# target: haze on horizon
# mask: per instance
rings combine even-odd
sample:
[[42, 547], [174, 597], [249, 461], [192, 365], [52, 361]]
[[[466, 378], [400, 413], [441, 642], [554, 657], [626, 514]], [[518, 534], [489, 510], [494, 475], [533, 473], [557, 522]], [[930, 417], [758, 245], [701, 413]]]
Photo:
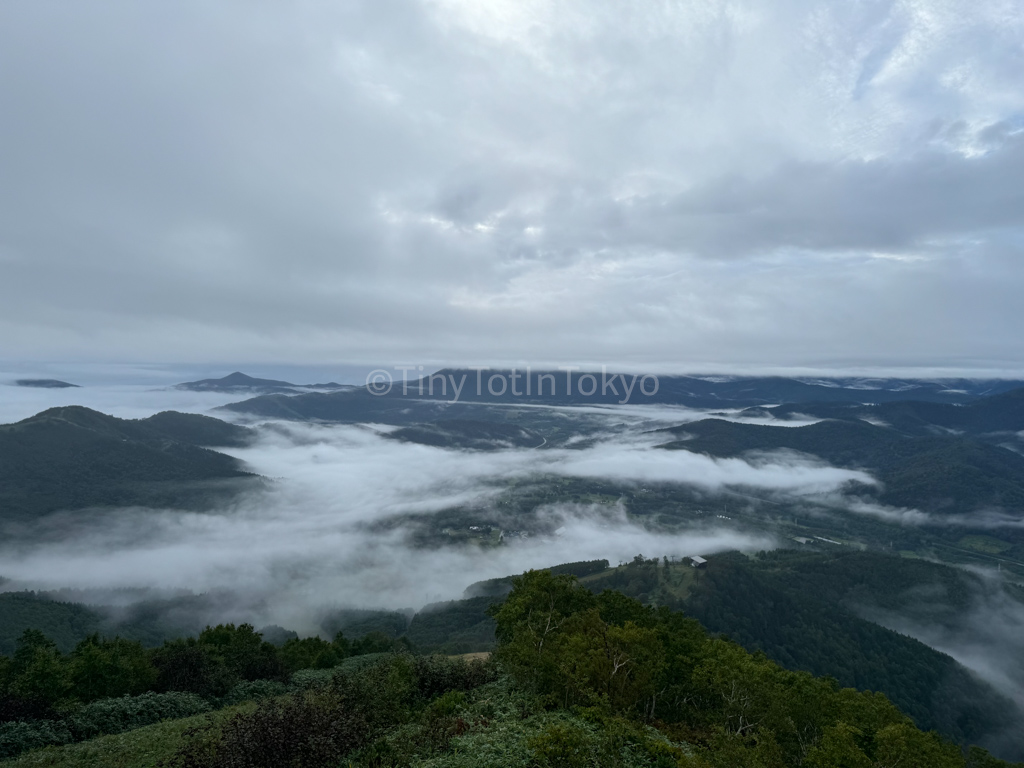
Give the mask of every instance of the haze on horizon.
[[275, 4], [183, 2], [165, 6], [109, 0], [77, 5], [44, 1], [0, 5], [0, 357], [14, 361], [291, 364], [580, 362], [697, 370], [902, 370], [1021, 373], [1024, 275], [1018, 264], [1024, 235], [1024, 12], [1019, 3], [905, 0], [858, 3], [663, 2], [635, 4], [542, 0], [364, 0]]

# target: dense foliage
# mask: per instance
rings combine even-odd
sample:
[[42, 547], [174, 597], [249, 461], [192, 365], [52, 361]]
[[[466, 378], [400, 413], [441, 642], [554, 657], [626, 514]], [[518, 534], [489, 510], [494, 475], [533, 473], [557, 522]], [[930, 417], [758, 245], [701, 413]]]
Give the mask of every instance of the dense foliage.
[[78, 643], [70, 653], [62, 654], [55, 643], [39, 630], [27, 630], [22, 634], [11, 657], [0, 657], [0, 756], [9, 756], [38, 746], [70, 743], [105, 733], [118, 733], [165, 719], [185, 717], [218, 706], [278, 696], [287, 691], [296, 671], [335, 668], [349, 657], [407, 648], [405, 644], [375, 632], [351, 642], [340, 633], [330, 642], [316, 637], [288, 639], [280, 648], [264, 641], [251, 625], [226, 625], [206, 628], [198, 637], [172, 640], [153, 650], [123, 638], [105, 639], [95, 633]]
[[550, 705], [659, 724], [664, 732], [697, 748], [691, 765], [754, 766], [961, 766], [965, 763], [959, 749], [932, 733], [924, 733], [882, 695], [840, 688], [834, 680], [784, 670], [761, 654], [752, 655], [728, 640], [710, 637], [696, 621], [665, 608], [653, 609], [611, 590], [595, 596], [570, 577], [556, 577], [544, 572], [531, 572], [517, 580], [511, 596], [494, 611], [500, 643], [496, 657], [520, 685], [541, 695]]
[[[355, 641], [293, 638], [277, 649], [247, 625], [210, 627], [196, 639], [174, 641], [150, 652], [124, 640], [92, 637], [64, 656], [41, 633], [25, 633], [13, 657], [1, 663], [6, 699], [37, 708], [30, 716], [10, 717], [0, 728], [0, 748], [7, 754], [45, 744], [62, 744], [99, 733], [115, 733], [241, 701], [260, 701], [169, 732], [157, 751], [168, 768], [391, 766], [446, 768], [471, 766], [576, 767], [794, 768], [995, 768], [1006, 765], [974, 747], [968, 754], [934, 733], [923, 732], [883, 695], [843, 688], [834, 680], [788, 670], [728, 640], [709, 635], [696, 620], [666, 607], [653, 608], [613, 590], [594, 595], [573, 576], [533, 571], [514, 579], [511, 594], [490, 609], [499, 645], [489, 662], [413, 655], [385, 635]], [[156, 765], [156, 756], [138, 764]], [[171, 692], [139, 692], [148, 687]]]
[[975, 748], [966, 757], [957, 746], [920, 730], [882, 695], [840, 688], [834, 681], [787, 670], [726, 640], [709, 636], [696, 621], [674, 611], [649, 608], [616, 592], [592, 594], [571, 577], [532, 571], [517, 579], [507, 600], [493, 609], [500, 645], [490, 663], [388, 654], [359, 669], [338, 670], [320, 679], [319, 685], [192, 730], [169, 764], [179, 768], [383, 766], [395, 767], [518, 766], [525, 768], [669, 766], [695, 768], [861, 768], [992, 768], [1004, 764]]
[[[714, 632], [722, 632], [751, 651], [762, 651], [784, 667], [836, 678], [840, 685], [883, 692], [922, 728], [936, 730], [962, 743], [988, 743], [1009, 754], [1024, 756], [1024, 741], [1015, 725], [1023, 717], [1015, 704], [978, 680], [952, 658], [921, 643], [858, 616], [855, 609], [868, 605], [893, 611], [908, 619], [918, 613], [932, 624], [963, 621], [975, 575], [921, 561], [860, 552], [833, 554], [780, 550], [749, 558], [736, 553], [717, 554], [700, 570], [643, 558], [585, 581], [590, 590], [615, 589], [646, 602], [680, 608]], [[937, 598], [933, 603], [922, 599], [922, 584]]]

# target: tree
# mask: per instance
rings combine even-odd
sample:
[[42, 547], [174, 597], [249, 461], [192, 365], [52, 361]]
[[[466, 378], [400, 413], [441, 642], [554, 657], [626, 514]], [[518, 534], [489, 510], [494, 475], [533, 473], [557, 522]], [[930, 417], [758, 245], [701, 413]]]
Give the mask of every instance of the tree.
[[529, 571], [522, 576], [513, 579], [513, 590], [502, 604], [494, 606], [487, 611], [496, 621], [495, 634], [500, 644], [496, 655], [520, 682], [547, 693], [564, 692], [565, 670], [559, 671], [558, 645], [563, 638], [562, 627], [575, 614], [592, 609], [597, 605], [594, 596], [578, 584], [575, 577], [568, 575], [552, 576], [549, 571]]
[[273, 679], [283, 677], [285, 669], [279, 657], [276, 647], [262, 639], [262, 635], [250, 624], [225, 624], [205, 628], [199, 635], [198, 642], [209, 649], [222, 660], [230, 675], [241, 680]]
[[280, 649], [280, 656], [287, 670], [293, 672], [302, 669], [327, 669], [338, 665], [346, 657], [344, 651], [335, 643], [328, 642], [318, 637], [300, 638], [289, 639]]
[[139, 694], [151, 690], [157, 679], [157, 672], [142, 644], [119, 638], [111, 640], [101, 639], [97, 633], [79, 643], [70, 656], [70, 672], [72, 689], [75, 697], [84, 702], [105, 698]]
[[201, 644], [193, 637], [165, 642], [163, 646], [153, 652], [152, 661], [158, 672], [157, 689], [163, 691], [182, 691], [195, 693], [206, 698], [223, 697], [238, 680], [228, 670], [223, 660], [212, 651], [209, 646]]
[[39, 631], [26, 629], [17, 642], [9, 673], [11, 678], [10, 689], [11, 693], [24, 699], [36, 699], [51, 705], [67, 697], [70, 690], [70, 682], [67, 665], [57, 649], [56, 644]]

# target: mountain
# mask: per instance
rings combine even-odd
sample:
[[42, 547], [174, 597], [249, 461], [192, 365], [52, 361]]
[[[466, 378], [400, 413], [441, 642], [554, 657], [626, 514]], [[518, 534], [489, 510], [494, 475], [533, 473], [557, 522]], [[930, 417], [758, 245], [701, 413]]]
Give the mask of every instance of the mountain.
[[[945, 624], [968, 620], [969, 595], [980, 586], [978, 576], [950, 567], [878, 553], [777, 550], [751, 559], [735, 552], [710, 556], [700, 571], [680, 562], [667, 564], [637, 556], [631, 563], [609, 569], [607, 561], [568, 564], [548, 569], [554, 574], [573, 573], [592, 594], [613, 590], [646, 603], [683, 611], [713, 632], [722, 633], [752, 652], [760, 652], [786, 668], [835, 678], [842, 686], [882, 692], [924, 729], [934, 729], [960, 742], [982, 742], [1015, 754], [1024, 753], [1024, 741], [1017, 734], [1007, 741], [1021, 715], [1019, 709], [948, 655], [860, 616], [860, 606], [873, 605]], [[470, 586], [464, 599], [426, 606], [412, 618], [405, 635], [421, 651], [459, 653], [494, 649], [494, 625], [487, 608], [502, 601], [514, 585], [511, 576]], [[924, 591], [934, 599], [921, 601]]]
[[19, 379], [14, 382], [16, 386], [36, 388], [78, 388], [78, 385], [54, 379]]
[[[283, 671], [318, 667], [291, 680], [302, 690], [326, 684], [339, 670], [323, 669], [347, 654], [410, 648], [449, 654], [493, 649], [504, 664], [505, 679], [524, 670], [567, 675], [568, 690], [536, 702], [545, 711], [574, 702], [582, 686], [601, 682], [585, 713], [591, 728], [622, 728], [595, 710], [612, 696], [634, 696], [634, 685], [645, 685], [655, 697], [640, 710], [648, 727], [677, 721], [681, 705], [701, 719], [675, 731], [675, 739], [696, 737], [695, 725], [706, 721], [710, 730], [694, 740], [699, 744], [720, 743], [730, 705], [758, 717], [799, 699], [801, 706], [770, 721], [789, 732], [792, 761], [746, 761], [735, 752], [707, 765], [945, 765], [931, 760], [872, 762], [867, 760], [799, 762], [803, 740], [821, 738], [811, 723], [798, 727], [791, 718], [844, 713], [874, 722], [891, 700], [922, 729], [933, 729], [960, 744], [979, 743], [1009, 757], [1024, 754], [1019, 707], [976, 678], [951, 657], [861, 617], [859, 605], [873, 604], [946, 623], [964, 620], [980, 577], [957, 569], [875, 553], [788, 550], [747, 557], [734, 552], [711, 556], [703, 569], [636, 556], [630, 563], [609, 569], [607, 561], [571, 563], [496, 581], [476, 597], [426, 606], [410, 618], [405, 612], [356, 610], [337, 613], [327, 636], [345, 630], [328, 664], [317, 655], [333, 644], [275, 628], [283, 648], [267, 647], [248, 625], [193, 626], [192, 641], [170, 640], [172, 627], [136, 611], [112, 625], [108, 610], [24, 593], [0, 594], [0, 652], [9, 654], [28, 642], [44, 650], [51, 674], [74, 670], [78, 658], [47, 650], [47, 637], [65, 653], [84, 639], [84, 647], [126, 653], [123, 663], [154, 664], [159, 674], [180, 663], [188, 675], [153, 675], [147, 684], [204, 693], [216, 704], [233, 680], [283, 677]], [[431, 675], [421, 688], [435, 692], [450, 675], [448, 658], [398, 657], [400, 674], [386, 674], [364, 690], [381, 696], [417, 671]], [[29, 685], [53, 698], [51, 677], [29, 674], [16, 658], [3, 666], [21, 696]], [[96, 678], [68, 678], [65, 694], [96, 697]], [[608, 685], [600, 673], [615, 675], [609, 654], [629, 665], [628, 687]], [[155, 649], [142, 648], [85, 639], [94, 632], [112, 631]], [[493, 689], [485, 693], [492, 711], [471, 723], [481, 729], [497, 716]], [[507, 710], [518, 720], [533, 695]], [[196, 596], [201, 615], [218, 604]], [[970, 768], [996, 767], [999, 762], [970, 760]], [[24, 628], [42, 629], [45, 638], [19, 635]], [[680, 765], [685, 763], [651, 760], [626, 765]], [[804, 700], [815, 689], [836, 699]], [[748, 745], [752, 749], [768, 737], [762, 728]], [[808, 673], [830, 677], [814, 689]], [[400, 708], [376, 703], [376, 711], [389, 715]], [[507, 765], [508, 751], [499, 751], [493, 765]], [[707, 721], [707, 712], [723, 705], [726, 711]], [[750, 710], [752, 694], [763, 697], [758, 710]], [[287, 692], [281, 683], [271, 688], [275, 697]], [[518, 636], [521, 654], [509, 653]], [[547, 761], [537, 765], [591, 764]], [[463, 715], [465, 698], [453, 699]], [[396, 735], [404, 744], [412, 730]], [[578, 583], [558, 573], [579, 575]], [[587, 642], [580, 632], [594, 632]], [[122, 680], [109, 674], [103, 682]]]
[[807, 380], [779, 377], [743, 377], [639, 376], [596, 372], [532, 371], [528, 374], [510, 370], [444, 369], [433, 374], [403, 383], [401, 377], [376, 393], [363, 386], [335, 392], [298, 394], [283, 389], [288, 383], [272, 382], [263, 395], [222, 407], [228, 411], [272, 418], [345, 422], [373, 421], [400, 424], [455, 417], [447, 412], [454, 405], [560, 405], [669, 404], [700, 408], [734, 408], [805, 402], [855, 404], [916, 400], [948, 404], [965, 403], [1023, 386], [1024, 382], [994, 381], [952, 381], [840, 379]]
[[1004, 448], [953, 435], [908, 436], [893, 429], [856, 420], [828, 420], [801, 427], [765, 426], [708, 419], [662, 430], [678, 438], [660, 446], [670, 450], [686, 450], [721, 457], [731, 457], [754, 451], [790, 450], [812, 455], [839, 467], [868, 470], [882, 485], [877, 498], [885, 504], [936, 512], [965, 513], [984, 508], [1005, 508], [1024, 510], [1024, 456]]
[[13, 655], [17, 640], [27, 628], [41, 631], [54, 641], [62, 652], [68, 652], [85, 637], [104, 629], [104, 617], [99, 611], [87, 605], [53, 600], [33, 592], [0, 592], [0, 655]]
[[961, 405], [920, 401], [890, 402], [870, 405], [826, 403], [794, 403], [760, 410], [778, 418], [790, 418], [801, 415], [833, 419], [858, 420], [887, 425], [898, 431], [912, 435], [946, 434], [954, 432], [977, 436], [1024, 431], [1024, 389], [1018, 388]]
[[255, 477], [242, 469], [237, 460], [202, 446], [239, 446], [251, 438], [252, 430], [200, 415], [165, 412], [143, 420], [123, 420], [80, 406], [56, 407], [14, 424], [0, 425], [0, 510], [6, 520], [18, 520], [54, 511], [98, 507], [145, 505], [194, 505], [227, 489], [231, 483]]
[[[666, 568], [656, 560], [636, 559], [631, 563], [582, 580], [592, 592], [610, 588], [647, 602], [683, 610], [713, 632], [723, 633], [752, 652], [760, 651], [784, 667], [834, 677], [840, 685], [882, 692], [914, 719], [920, 728], [937, 730], [961, 742], [1004, 743], [1005, 734], [1014, 732], [1023, 713], [1010, 701], [979, 680], [950, 656], [859, 616], [863, 605], [884, 606], [905, 616], [917, 616], [933, 624], [968, 621], [969, 596], [984, 588], [978, 576], [942, 565], [871, 552], [829, 552], [777, 550], [751, 558], [734, 552], [711, 556], [701, 570], [676, 565]], [[1010, 752], [1024, 753], [1024, 741], [1016, 734]]]
[[175, 385], [175, 389], [203, 392], [217, 392], [233, 394], [272, 393], [292, 394], [312, 389], [341, 390], [349, 387], [333, 382], [322, 384], [299, 385], [284, 381], [252, 377], [240, 372], [235, 372], [219, 379], [207, 379]]

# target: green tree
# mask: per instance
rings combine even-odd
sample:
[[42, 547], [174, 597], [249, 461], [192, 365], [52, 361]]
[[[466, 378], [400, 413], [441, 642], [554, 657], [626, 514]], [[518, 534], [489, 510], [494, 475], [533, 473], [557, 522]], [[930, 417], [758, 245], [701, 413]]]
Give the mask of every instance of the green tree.
[[318, 637], [294, 638], [287, 640], [279, 651], [281, 659], [288, 672], [292, 672], [302, 669], [327, 669], [338, 665], [345, 657], [345, 653], [339, 648], [338, 644], [326, 641]]
[[495, 635], [500, 644], [496, 655], [520, 682], [549, 694], [563, 688], [565, 670], [559, 670], [559, 645], [564, 638], [563, 627], [576, 613], [594, 608], [597, 603], [593, 595], [577, 583], [576, 578], [570, 575], [553, 576], [547, 571], [531, 571], [513, 579], [513, 589], [504, 602], [491, 608], [488, 612], [496, 621]]
[[75, 697], [84, 702], [104, 698], [137, 695], [152, 689], [156, 682], [158, 674], [147, 653], [140, 643], [117, 638], [111, 640], [101, 639], [97, 633], [79, 643], [70, 656], [70, 670], [72, 690]]
[[26, 629], [17, 642], [9, 673], [11, 678], [10, 690], [14, 695], [27, 699], [37, 699], [50, 704], [57, 702], [67, 697], [71, 688], [68, 665], [57, 649], [56, 644], [38, 630]]
[[276, 647], [262, 639], [262, 635], [250, 624], [223, 624], [205, 628], [198, 637], [199, 644], [208, 648], [222, 660], [230, 675], [241, 680], [273, 679], [282, 677], [285, 671]]
[[214, 653], [209, 646], [201, 644], [194, 638], [171, 640], [152, 652], [152, 661], [158, 672], [156, 688], [161, 691], [181, 691], [195, 693], [206, 698], [223, 697], [238, 680], [229, 672], [223, 659]]
[[862, 731], [843, 722], [839, 722], [827, 728], [819, 742], [810, 749], [804, 764], [810, 768], [874, 768], [873, 762], [861, 749], [859, 743], [864, 735]]

